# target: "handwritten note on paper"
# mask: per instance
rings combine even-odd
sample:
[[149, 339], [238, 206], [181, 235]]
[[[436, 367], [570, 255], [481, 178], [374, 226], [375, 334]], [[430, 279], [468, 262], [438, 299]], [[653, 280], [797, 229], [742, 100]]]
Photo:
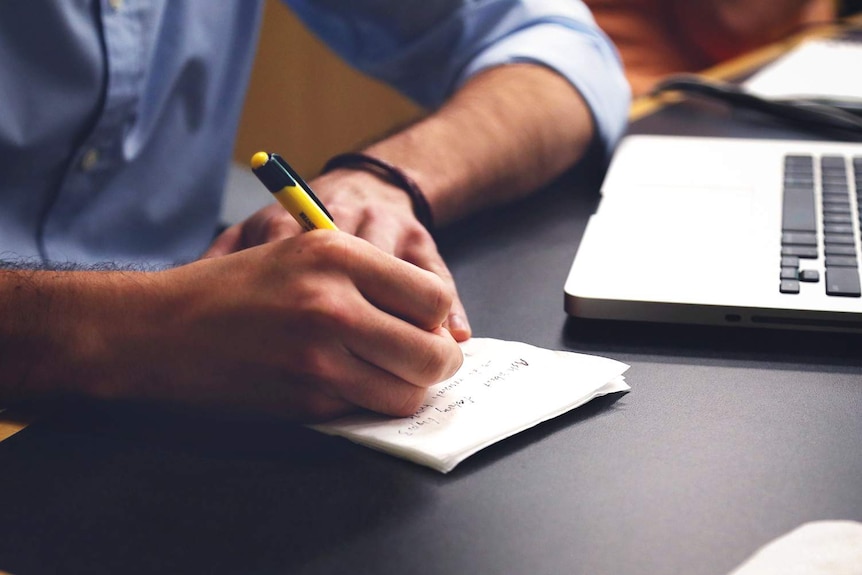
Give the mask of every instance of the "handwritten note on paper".
[[598, 396], [630, 389], [622, 376], [629, 366], [611, 359], [589, 355], [543, 349], [523, 343], [485, 338], [474, 338], [462, 344], [464, 364], [453, 377], [430, 388], [425, 402], [415, 414], [406, 418], [392, 418], [370, 413], [349, 416], [311, 427], [324, 433], [342, 436], [355, 442], [401, 457], [446, 473], [466, 458], [489, 445], [579, 406]]

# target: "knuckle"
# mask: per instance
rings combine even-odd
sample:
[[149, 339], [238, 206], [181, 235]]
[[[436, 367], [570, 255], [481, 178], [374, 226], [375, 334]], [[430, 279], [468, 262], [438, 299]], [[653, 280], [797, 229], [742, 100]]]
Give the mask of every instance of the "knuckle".
[[325, 333], [333, 333], [342, 334], [352, 331], [355, 327], [356, 318], [349, 302], [332, 291], [314, 289], [304, 296], [304, 301], [300, 302], [307, 326], [312, 330], [321, 330]]
[[431, 234], [419, 221], [414, 219], [405, 231], [407, 238], [413, 245], [424, 248], [429, 246], [436, 251], [436, 244]]
[[409, 416], [415, 413], [424, 402], [426, 393], [424, 388], [408, 386], [410, 388], [404, 390], [397, 401], [393, 401], [393, 407], [391, 410], [391, 415], [403, 417]]
[[264, 232], [269, 240], [279, 239], [295, 235], [297, 231], [295, 222], [280, 214], [270, 216], [266, 221], [264, 225]]
[[343, 203], [331, 203], [328, 207], [334, 221], [338, 222], [338, 227], [344, 229], [350, 229], [356, 226], [354, 222], [362, 219], [366, 214], [366, 209], [361, 207], [357, 210], [356, 206]]
[[285, 217], [283, 213], [274, 212], [268, 211], [261, 214], [250, 219], [247, 224], [242, 227], [241, 232], [241, 238], [244, 245], [249, 246], [272, 242], [277, 240], [296, 235], [297, 231], [295, 223]]
[[444, 318], [446, 317], [454, 302], [454, 290], [439, 277], [433, 283], [429, 284], [430, 292], [429, 300], [433, 302], [433, 309], [436, 316]]
[[329, 230], [315, 230], [302, 235], [306, 248], [313, 252], [316, 260], [322, 265], [328, 267], [336, 267], [340, 269], [355, 258], [357, 248], [353, 237], [348, 234], [340, 233]]
[[411, 224], [406, 226], [401, 232], [401, 242], [403, 246], [404, 254], [407, 259], [416, 260], [426, 260], [443, 261], [438, 251], [436, 243], [431, 235], [422, 225], [417, 222]]
[[318, 383], [322, 380], [327, 379], [328, 375], [330, 361], [327, 352], [320, 346], [315, 346], [306, 346], [300, 353], [296, 354], [295, 364], [292, 369], [294, 370], [294, 375], [301, 374], [303, 379]]
[[455, 346], [448, 345], [448, 342], [442, 342], [427, 347], [425, 355], [422, 359], [419, 374], [420, 379], [419, 383], [424, 386], [428, 386], [433, 385], [451, 376], [458, 368], [462, 360], [460, 349]]

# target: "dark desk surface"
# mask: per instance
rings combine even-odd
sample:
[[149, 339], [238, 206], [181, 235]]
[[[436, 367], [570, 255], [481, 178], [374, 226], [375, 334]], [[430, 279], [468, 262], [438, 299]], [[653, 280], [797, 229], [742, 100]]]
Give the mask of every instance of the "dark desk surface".
[[[724, 574], [763, 544], [805, 522], [822, 519], [862, 519], [862, 337], [592, 322], [567, 319], [563, 311], [563, 281], [596, 196], [596, 188], [573, 174], [532, 201], [479, 217], [442, 234], [441, 247], [454, 273], [477, 335], [519, 340], [546, 347], [606, 355], [629, 363], [630, 394], [602, 399], [478, 453], [446, 476], [347, 442], [278, 422], [223, 422], [130, 409], [83, 408], [75, 417], [58, 416], [31, 426], [0, 445], [0, 569], [20, 575], [63, 572], [110, 573], [459, 573]], [[703, 115], [684, 108], [638, 123], [634, 129], [691, 128]], [[723, 131], [735, 119], [718, 115], [711, 128]]]

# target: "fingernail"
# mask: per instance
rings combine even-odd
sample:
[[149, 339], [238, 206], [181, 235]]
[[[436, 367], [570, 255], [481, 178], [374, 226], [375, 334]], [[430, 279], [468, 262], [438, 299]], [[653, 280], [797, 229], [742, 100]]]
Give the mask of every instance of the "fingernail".
[[448, 318], [448, 328], [450, 332], [456, 340], [461, 341], [470, 337], [471, 333], [471, 329], [465, 317], [459, 314], [451, 314]]

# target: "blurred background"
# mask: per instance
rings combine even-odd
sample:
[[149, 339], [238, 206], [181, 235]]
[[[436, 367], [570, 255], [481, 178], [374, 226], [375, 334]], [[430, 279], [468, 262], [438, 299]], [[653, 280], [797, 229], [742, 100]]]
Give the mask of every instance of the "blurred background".
[[335, 154], [350, 150], [416, 118], [423, 112], [420, 108], [384, 85], [366, 77], [347, 66], [305, 29], [291, 11], [280, 0], [266, 0], [264, 20], [258, 52], [237, 140], [234, 157], [238, 163], [246, 166], [252, 154], [261, 149], [280, 153], [303, 176], [310, 179], [317, 174], [327, 159]]

